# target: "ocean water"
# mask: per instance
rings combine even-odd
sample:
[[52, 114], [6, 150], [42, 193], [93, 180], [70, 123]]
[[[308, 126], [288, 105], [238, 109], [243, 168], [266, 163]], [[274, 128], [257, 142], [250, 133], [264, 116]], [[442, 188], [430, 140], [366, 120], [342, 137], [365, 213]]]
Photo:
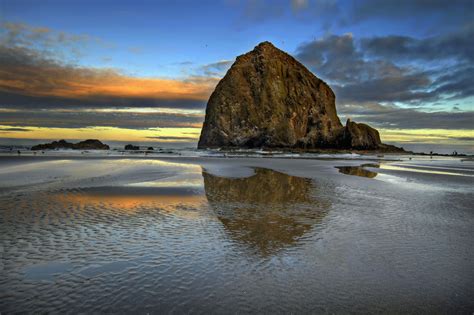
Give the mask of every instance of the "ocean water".
[[383, 158], [346, 156], [332, 159], [250, 158], [98, 156], [89, 158], [64, 155], [40, 157], [0, 157], [0, 313], [7, 313], [235, 313], [472, 313], [474, 309], [474, 161], [444, 158], [435, 159]]

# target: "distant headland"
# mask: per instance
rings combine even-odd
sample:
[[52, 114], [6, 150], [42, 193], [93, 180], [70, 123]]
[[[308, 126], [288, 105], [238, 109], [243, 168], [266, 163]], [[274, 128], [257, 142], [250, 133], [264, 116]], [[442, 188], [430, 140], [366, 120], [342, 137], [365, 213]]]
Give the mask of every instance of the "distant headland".
[[308, 150], [332, 149], [339, 150], [363, 150], [393, 152], [404, 152], [403, 149], [382, 143], [378, 131], [368, 125], [354, 122], [348, 119], [346, 125], [342, 125], [336, 112], [335, 95], [330, 86], [317, 77], [293, 57], [277, 48], [269, 42], [262, 42], [251, 51], [238, 57], [223, 79], [218, 83], [207, 104], [205, 120], [197, 148], [268, 148]]
[[54, 141], [50, 143], [36, 145], [31, 148], [32, 151], [43, 150], [71, 149], [74, 150], [110, 150], [109, 146], [96, 139], [90, 139], [76, 143], [71, 143], [64, 140]]

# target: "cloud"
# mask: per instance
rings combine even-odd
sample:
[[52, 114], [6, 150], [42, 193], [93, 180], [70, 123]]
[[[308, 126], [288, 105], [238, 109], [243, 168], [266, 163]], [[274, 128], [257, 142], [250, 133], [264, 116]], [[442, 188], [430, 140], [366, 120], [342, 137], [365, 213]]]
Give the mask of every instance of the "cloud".
[[302, 10], [307, 8], [309, 4], [309, 1], [307, 0], [292, 0], [291, 3], [293, 10], [297, 11]]
[[272, 20], [286, 18], [290, 17], [295, 18], [299, 21], [311, 23], [316, 19], [320, 22], [324, 29], [329, 29], [338, 17], [341, 12], [341, 3], [336, 0], [289, 0], [285, 1], [263, 0], [249, 0], [244, 2], [234, 1], [229, 1], [230, 4], [233, 4], [233, 9], [239, 13], [236, 22], [236, 26], [240, 29], [246, 28], [251, 25], [263, 23]]
[[454, 59], [472, 62], [474, 61], [474, 45], [472, 45], [472, 39], [474, 36], [474, 23], [457, 31], [443, 35], [435, 36], [419, 39], [407, 36], [392, 35], [367, 38], [361, 40], [362, 49], [369, 55], [379, 57], [406, 61], [421, 60], [428, 61], [444, 59]]
[[381, 1], [377, 0], [362, 0], [358, 1], [354, 1], [349, 4], [349, 13], [345, 21], [347, 24], [363, 22], [367, 20], [376, 19], [384, 20], [391, 19], [401, 22], [408, 19], [415, 19], [422, 14], [426, 18], [435, 18], [436, 23], [441, 23], [445, 25], [449, 22], [461, 23], [467, 21], [471, 21], [474, 17], [474, 3], [470, 0], [453, 0], [449, 1], [443, 0], [385, 0]]
[[351, 34], [344, 35], [330, 35], [302, 45], [297, 49], [297, 58], [324, 79], [329, 81], [335, 89], [338, 99], [343, 102], [390, 101], [414, 101], [432, 96], [428, 93], [418, 91], [428, 88], [432, 80], [421, 70], [399, 66], [387, 60], [373, 60], [365, 58], [364, 52], [358, 49], [355, 40]]
[[456, 69], [449, 71], [444, 71], [445, 74], [440, 75], [434, 82], [433, 85], [435, 87], [434, 93], [445, 94], [450, 95], [452, 99], [459, 98], [465, 98], [474, 96], [474, 64], [470, 63], [472, 64], [460, 65]]
[[[58, 61], [47, 57], [37, 50], [24, 47], [0, 45], [0, 92], [2, 96], [2, 106], [15, 105], [25, 101], [31, 104], [37, 104], [43, 102], [49, 104], [82, 104], [82, 106], [138, 106], [159, 106], [163, 103], [167, 106], [175, 101], [193, 102], [195, 107], [203, 105], [217, 83], [218, 78], [202, 77], [190, 77], [183, 80], [177, 80], [157, 78], [139, 78], [126, 75], [115, 69], [93, 68], [79, 67], [62, 63]], [[179, 107], [187, 105], [175, 104]]]
[[24, 109], [20, 111], [2, 111], [0, 125], [21, 126], [56, 128], [75, 128], [98, 127], [114, 127], [132, 129], [163, 128], [200, 128], [204, 119], [204, 114], [177, 113], [159, 112], [139, 112], [132, 109], [126, 111], [122, 111], [118, 109], [109, 109], [105, 110], [97, 109], [86, 109], [64, 110], [57, 109], [45, 110]]
[[[464, 30], [441, 36], [418, 39], [408, 37], [392, 36], [355, 39], [352, 34], [336, 35], [329, 35], [300, 45], [296, 52], [297, 57], [315, 73], [323, 79], [328, 81], [335, 90], [339, 102], [345, 103], [364, 102], [404, 102], [408, 104], [420, 104], [420, 102], [433, 102], [446, 99], [465, 98], [474, 95], [474, 80], [472, 73], [474, 66], [472, 60], [474, 53], [471, 43], [473, 32]], [[411, 63], [417, 59], [421, 59], [426, 62]], [[444, 45], [453, 45], [453, 48], [443, 48]], [[431, 60], [435, 65], [427, 64]]]
[[240, 16], [238, 20], [239, 25], [243, 27], [242, 21], [253, 22], [257, 22], [259, 23], [263, 21], [281, 17], [285, 15], [286, 4], [285, 6], [280, 3], [275, 3], [274, 1], [262, 0], [249, 0], [244, 2]]
[[134, 54], [139, 54], [143, 53], [143, 48], [137, 47], [132, 47], [128, 48], [128, 51]]
[[337, 96], [342, 103], [353, 102], [368, 102], [372, 101], [379, 102], [409, 102], [425, 100], [429, 100], [433, 98], [433, 93], [425, 91], [420, 91], [428, 88], [432, 82], [424, 73], [415, 73], [396, 76], [386, 76], [379, 78], [375, 78], [371, 80], [356, 82], [351, 84], [347, 84], [342, 86], [336, 84], [334, 87]]
[[170, 140], [187, 141], [197, 141], [198, 138], [196, 137], [188, 137], [170, 136], [149, 136], [145, 138], [151, 139], [164, 140]]
[[315, 31], [328, 32], [332, 30], [344, 28], [350, 30], [362, 24], [373, 26], [372, 22], [394, 22], [409, 25], [419, 31], [432, 34], [439, 31], [441, 24], [443, 30], [451, 30], [474, 20], [474, 2], [470, 0], [455, 0], [451, 1], [441, 0], [318, 0], [250, 0], [246, 1], [231, 0], [227, 1], [238, 14], [234, 22], [238, 29], [246, 29], [256, 24], [260, 24], [279, 19], [286, 19], [290, 18], [298, 22], [310, 24], [314, 29], [314, 21], [318, 21]]
[[474, 111], [460, 112], [443, 111], [427, 112], [409, 108], [403, 108], [393, 105], [383, 105], [375, 103], [368, 103], [366, 104], [349, 104], [338, 106], [338, 113], [345, 118], [352, 118], [357, 121], [361, 121], [366, 122], [378, 128], [397, 129], [431, 129], [472, 130], [474, 118]]
[[197, 69], [198, 73], [199, 73], [206, 77], [223, 77], [227, 71], [231, 66], [233, 64], [234, 60], [222, 60], [217, 62], [208, 64], [202, 66]]
[[452, 139], [463, 141], [474, 141], [474, 137], [449, 137]]
[[206, 73], [186, 77], [182, 79], [173, 79], [154, 77], [134, 77], [114, 68], [96, 68], [79, 66], [74, 63], [74, 58], [79, 57], [91, 43], [107, 46], [101, 40], [85, 35], [68, 34], [41, 27], [35, 27], [24, 24], [5, 22], [0, 34], [0, 106], [7, 107], [13, 106], [37, 108], [41, 106], [49, 108], [68, 106], [95, 107], [125, 106], [195, 108], [203, 108], [219, 78], [209, 76], [210, 72], [215, 71], [224, 66], [226, 61], [206, 66]]
[[32, 129], [17, 127], [9, 127], [5, 128], [0, 128], [0, 133], [7, 132], [26, 132], [31, 130]]
[[37, 27], [22, 23], [5, 22], [1, 23], [0, 34], [0, 45], [8, 47], [30, 48], [34, 47], [36, 51], [40, 52], [44, 55], [56, 59], [69, 62], [74, 61], [83, 56], [85, 51], [93, 46], [100, 46], [109, 49], [112, 45], [98, 38], [83, 34], [72, 34], [60, 31], [55, 31], [45, 27]]

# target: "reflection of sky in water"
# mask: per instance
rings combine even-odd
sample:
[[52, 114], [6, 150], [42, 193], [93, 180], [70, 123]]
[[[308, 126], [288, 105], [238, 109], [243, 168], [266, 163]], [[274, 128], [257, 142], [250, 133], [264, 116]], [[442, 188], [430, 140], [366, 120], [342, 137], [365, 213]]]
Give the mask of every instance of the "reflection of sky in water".
[[129, 210], [151, 207], [156, 207], [162, 209], [171, 210], [177, 207], [196, 207], [202, 204], [205, 199], [203, 196], [203, 181], [200, 166], [192, 165], [171, 163], [156, 161], [139, 161], [160, 169], [166, 169], [166, 177], [159, 172], [157, 178], [148, 180], [129, 183], [117, 186], [104, 186], [81, 189], [78, 193], [68, 194], [58, 194], [57, 198], [67, 203], [78, 204], [85, 206], [96, 206], [100, 205], [109, 207], [115, 209]]
[[67, 272], [72, 269], [72, 265], [65, 262], [56, 262], [52, 262], [44, 263], [30, 266], [26, 267], [23, 271], [25, 275], [25, 277], [31, 280], [40, 281], [53, 281], [55, 276], [58, 276]]
[[[458, 190], [453, 193], [445, 188], [431, 191], [409, 180], [432, 177], [364, 165], [366, 171], [378, 174], [372, 179], [325, 174], [312, 180], [256, 167], [253, 176], [242, 178], [226, 178], [204, 172], [197, 166], [143, 160], [131, 162], [108, 160], [42, 164], [43, 173], [81, 174], [85, 179], [70, 178], [56, 186], [43, 185], [38, 189], [0, 195], [0, 236], [4, 256], [0, 279], [0, 292], [7, 292], [0, 300], [0, 309], [18, 309], [30, 314], [39, 308], [49, 312], [99, 313], [108, 312], [151, 313], [155, 310], [182, 313], [191, 310], [215, 310], [219, 313], [231, 313], [240, 302], [243, 309], [259, 310], [263, 304], [276, 313], [293, 310], [304, 314], [337, 306], [336, 313], [350, 313], [352, 306], [370, 296], [376, 298], [376, 305], [361, 305], [361, 313], [378, 313], [402, 305], [412, 306], [411, 301], [430, 301], [417, 310], [423, 312], [441, 308], [435, 301], [457, 305], [467, 306], [471, 283], [466, 277], [472, 255], [468, 245], [472, 243], [471, 195]], [[469, 182], [470, 178], [435, 175], [445, 180]], [[376, 182], [394, 180], [395, 185]], [[116, 172], [100, 177], [113, 168]], [[359, 171], [347, 170], [356, 176]], [[394, 308], [401, 313], [408, 309]]]
[[359, 166], [336, 166], [340, 173], [347, 175], [363, 177], [374, 179], [397, 185], [403, 185], [401, 187], [419, 190], [427, 190], [464, 191], [466, 187], [456, 187], [456, 185], [443, 184], [444, 181], [434, 180], [434, 177], [422, 178], [416, 174], [422, 175], [424, 174], [436, 176], [439, 175], [454, 177], [458, 176], [463, 178], [470, 177], [474, 177], [474, 169], [448, 165], [426, 165], [409, 162], [403, 163], [391, 163], [369, 164], [363, 164]]
[[194, 187], [198, 188], [203, 186], [201, 171], [201, 167], [195, 166], [192, 168], [184, 170], [184, 173], [179, 173], [179, 174], [164, 178], [150, 181], [133, 183], [126, 185], [132, 187], [154, 187], [158, 188], [171, 187]]
[[60, 201], [65, 208], [74, 207], [98, 209], [96, 211], [120, 213], [138, 213], [148, 208], [158, 212], [169, 212], [176, 216], [191, 218], [201, 216], [202, 212], [189, 210], [210, 208], [216, 217], [223, 225], [230, 238], [264, 255], [269, 255], [282, 248], [295, 243], [323, 219], [329, 208], [329, 203], [312, 180], [293, 176], [267, 169], [256, 168], [254, 175], [243, 178], [230, 178], [215, 176], [205, 172], [197, 165], [171, 165], [175, 168], [179, 167], [181, 171], [171, 176], [150, 181], [133, 183], [120, 186], [107, 186], [83, 188], [66, 194], [62, 192], [55, 195], [55, 200]]
[[380, 175], [377, 171], [377, 169], [385, 170], [420, 173], [439, 175], [461, 176], [474, 177], [474, 169], [452, 167], [432, 166], [409, 164], [380, 163], [382, 164], [363, 164], [359, 166], [336, 166], [340, 173], [357, 176], [370, 178], [374, 178]]
[[[399, 171], [413, 172], [431, 174], [444, 175], [459, 176], [463, 176], [474, 177], [474, 174], [472, 174], [472, 170], [468, 169], [456, 168], [445, 167], [429, 166], [417, 165], [413, 165], [405, 164], [407, 165], [391, 164], [381, 164], [380, 169]], [[469, 172], [471, 173], [466, 173], [466, 171]]]

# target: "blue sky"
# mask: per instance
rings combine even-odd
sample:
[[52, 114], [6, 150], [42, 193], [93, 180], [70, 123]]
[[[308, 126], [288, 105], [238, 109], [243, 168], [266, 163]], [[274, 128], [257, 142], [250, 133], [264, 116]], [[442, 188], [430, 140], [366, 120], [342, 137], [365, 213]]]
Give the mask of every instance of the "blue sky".
[[[58, 115], [74, 128], [109, 127], [139, 130], [150, 128], [198, 128], [203, 118], [185, 110], [204, 110], [207, 97], [236, 57], [250, 50], [261, 41], [267, 40], [294, 56], [318, 76], [327, 81], [336, 92], [338, 112], [342, 118], [353, 117], [360, 121], [369, 123], [382, 130], [382, 137], [392, 142], [421, 143], [461, 145], [472, 151], [472, 129], [474, 86], [472, 74], [474, 49], [471, 40], [474, 33], [474, 1], [372, 0], [348, 1], [337, 0], [249, 1], [44, 1], [4, 0], [0, 5], [2, 62], [4, 79], [0, 85], [0, 112], [0, 138], [45, 137], [34, 128], [67, 128], [67, 124], [55, 125]], [[158, 125], [134, 123], [130, 126], [124, 123], [123, 110], [140, 115], [129, 108], [155, 108], [155, 111], [140, 110], [155, 116]], [[118, 108], [110, 124], [88, 115], [92, 108]], [[414, 138], [394, 136], [403, 132], [412, 134]], [[420, 134], [436, 134], [438, 138], [422, 136]], [[441, 137], [454, 131], [458, 136]], [[89, 124], [80, 125], [86, 116]], [[32, 120], [31, 115], [45, 118]], [[178, 137], [180, 132], [174, 131], [173, 137]], [[74, 121], [79, 114], [81, 121]], [[31, 130], [22, 133], [21, 128]], [[20, 72], [29, 67], [30, 71]]]
[[[440, 34], [456, 27], [449, 24], [437, 27], [442, 20], [443, 11], [420, 14], [413, 14], [392, 19], [382, 16], [351, 23], [339, 22], [338, 17], [349, 15], [354, 4], [349, 1], [321, 1], [323, 9], [318, 15], [317, 1], [293, 1], [301, 3], [299, 7], [289, 1], [113, 1], [50, 1], [17, 0], [2, 2], [2, 18], [8, 22], [26, 23], [32, 26], [44, 27], [72, 34], [85, 34], [103, 42], [89, 48], [81, 59], [77, 60], [78, 64], [88, 66], [103, 66], [104, 59], [110, 59], [106, 63], [110, 66], [132, 72], [136, 75], [157, 76], [163, 75], [174, 76], [181, 75], [176, 64], [189, 61], [199, 65], [232, 58], [251, 49], [261, 41], [269, 40], [285, 51], [294, 52], [300, 44], [328, 34], [340, 34], [351, 33], [358, 37], [380, 36], [393, 34], [410, 36], [418, 38]], [[466, 14], [465, 10], [461, 7], [458, 13]], [[338, 3], [336, 12], [330, 11]], [[333, 13], [332, 17], [321, 16]], [[466, 20], [461, 18], [459, 24]]]

